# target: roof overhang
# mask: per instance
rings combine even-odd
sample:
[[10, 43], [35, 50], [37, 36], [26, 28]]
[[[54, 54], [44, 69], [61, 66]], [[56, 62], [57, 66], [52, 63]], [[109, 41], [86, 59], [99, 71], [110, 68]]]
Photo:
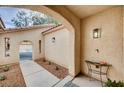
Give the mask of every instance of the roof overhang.
[[0, 33], [2, 34], [3, 33], [10, 33], [17, 32], [28, 31], [34, 29], [48, 28], [51, 28], [55, 26], [56, 25], [50, 24], [46, 24], [42, 25], [38, 25], [26, 27], [19, 28], [21, 27], [17, 28], [8, 28], [0, 29]]
[[4, 32], [5, 27], [6, 28], [3, 21], [1, 17], [0, 18], [0, 33]]
[[65, 28], [64, 25], [60, 24], [60, 25], [55, 26], [48, 29], [42, 32], [41, 34], [44, 35], [57, 31], [61, 29]]

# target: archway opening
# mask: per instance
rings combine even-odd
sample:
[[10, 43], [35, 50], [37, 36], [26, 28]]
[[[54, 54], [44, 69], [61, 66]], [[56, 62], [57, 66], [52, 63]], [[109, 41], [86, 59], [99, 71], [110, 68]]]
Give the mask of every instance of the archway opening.
[[32, 60], [33, 58], [32, 59], [33, 49], [32, 50], [33, 46], [31, 42], [26, 40], [24, 41], [22, 41], [19, 46], [19, 57], [20, 61], [28, 60]]
[[[50, 9], [45, 6], [35, 6], [34, 8], [29, 6], [22, 6], [24, 7], [20, 7], [17, 9], [21, 9], [21, 8], [30, 10], [40, 12], [38, 13], [43, 13], [50, 16], [58, 21], [60, 21], [64, 27], [68, 29], [70, 34], [69, 41], [69, 43], [68, 43], [71, 47], [69, 49], [69, 53], [68, 53], [70, 57], [68, 61], [69, 65], [68, 67], [69, 71], [69, 74], [73, 76], [77, 75], [76, 74], [76, 67], [75, 69], [76, 65], [75, 59], [76, 61], [75, 54], [75, 32], [73, 31], [75, 31], [74, 27], [70, 24], [70, 22], [63, 17], [63, 16], [56, 12]], [[44, 57], [44, 51], [41, 52], [42, 57]], [[35, 61], [35, 49], [34, 52], [33, 58]], [[18, 7], [16, 6], [15, 6], [16, 8]], [[53, 22], [56, 23], [56, 22], [57, 21]], [[26, 23], [27, 25], [27, 22]], [[29, 25], [30, 27], [30, 24]], [[59, 53], [58, 54], [59, 56]]]

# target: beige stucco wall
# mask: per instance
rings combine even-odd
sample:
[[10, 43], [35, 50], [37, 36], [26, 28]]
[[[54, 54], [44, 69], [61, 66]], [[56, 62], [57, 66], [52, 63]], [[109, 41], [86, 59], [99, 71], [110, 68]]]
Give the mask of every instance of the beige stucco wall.
[[[70, 40], [69, 35], [70, 35], [68, 30], [66, 28], [62, 28], [56, 31], [52, 31], [51, 33], [48, 33], [44, 35], [44, 39], [45, 43], [44, 42], [45, 46], [44, 44], [45, 48], [45, 58], [50, 61], [65, 67], [68, 68], [69, 62], [69, 60], [73, 58], [73, 56], [71, 57], [69, 53], [71, 51], [69, 51], [71, 47], [72, 47], [69, 41], [69, 38]], [[55, 41], [53, 44], [52, 39], [54, 37], [55, 37]]]
[[[122, 44], [123, 50], [123, 57], [122, 55], [123, 59], [123, 63], [122, 66], [124, 66], [124, 5], [122, 7], [122, 11], [123, 15], [122, 13], [123, 19], [122, 17], [123, 22], [122, 26], [123, 24], [123, 34], [122, 32], [123, 36], [123, 46]], [[124, 67], [123, 68], [123, 79], [124, 77]]]
[[[124, 79], [123, 74], [123, 67], [124, 69], [123, 60], [123, 39], [123, 24], [122, 16], [123, 12], [122, 10], [122, 6], [118, 6], [104, 11], [89, 17], [82, 19], [81, 25], [81, 29], [82, 41], [81, 40], [82, 46], [82, 66], [82, 73], [87, 73], [87, 67], [85, 62], [83, 61], [86, 60], [102, 61], [106, 61], [111, 64], [112, 64], [112, 67], [110, 69], [109, 74], [109, 78], [118, 80], [122, 80]], [[100, 28], [101, 28], [101, 38], [97, 39], [93, 39], [93, 34], [92, 30], [97, 27]], [[99, 49], [99, 53], [96, 52], [95, 49]]]
[[80, 52], [80, 43], [81, 45], [80, 38], [80, 18], [79, 18], [73, 13], [63, 6], [59, 6], [55, 5], [56, 6], [46, 6], [49, 8], [53, 10], [61, 15], [70, 23], [71, 23], [72, 27], [73, 25], [74, 30], [71, 29], [70, 25], [66, 24], [64, 23], [66, 23], [64, 19], [63, 22], [60, 18], [60, 22], [61, 20], [63, 24], [69, 31], [72, 31], [71, 35], [72, 37], [70, 38], [74, 38], [74, 52], [70, 52], [74, 55], [74, 61], [73, 59], [71, 63], [68, 64], [72, 64], [68, 67], [70, 68], [69, 71], [71, 75], [75, 76], [80, 73], [80, 68], [81, 70], [80, 66], [81, 68], [80, 59], [81, 59]]
[[[28, 40], [32, 42], [33, 48], [33, 60], [40, 58], [44, 55], [41, 53], [43, 52], [39, 53], [39, 40], [41, 40], [41, 32], [45, 30], [46, 29], [48, 29], [48, 27], [45, 28], [35, 29], [25, 31], [17, 32], [10, 33], [0, 34], [0, 64], [7, 64], [12, 63], [19, 62], [19, 47], [20, 43], [24, 40]], [[5, 37], [9, 37], [10, 39], [10, 57], [5, 57], [5, 48], [4, 43], [5, 45], [4, 39]], [[42, 45], [42, 42], [41, 43]]]

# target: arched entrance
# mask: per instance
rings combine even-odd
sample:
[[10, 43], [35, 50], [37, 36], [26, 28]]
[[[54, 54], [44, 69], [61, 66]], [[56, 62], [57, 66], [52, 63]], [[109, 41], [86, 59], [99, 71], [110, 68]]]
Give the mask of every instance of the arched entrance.
[[32, 47], [33, 48], [32, 42], [27, 40], [25, 40], [21, 42], [19, 46], [19, 56], [20, 62], [26, 60], [32, 60], [33, 58], [32, 57], [33, 51]]
[[70, 61], [69, 62], [70, 66], [69, 64], [69, 74], [73, 76], [76, 76], [80, 71], [80, 19], [79, 19], [70, 12], [67, 10], [66, 9], [64, 6], [59, 6], [61, 7], [55, 6], [56, 7], [52, 6], [40, 6], [42, 5], [36, 6], [30, 6], [26, 5], [28, 6], [11, 6], [9, 7], [21, 8], [28, 9], [39, 12], [43, 13], [47, 15], [49, 15], [53, 17], [62, 23], [70, 32], [70, 46], [72, 46], [69, 51], [70, 51], [69, 53], [71, 57]]

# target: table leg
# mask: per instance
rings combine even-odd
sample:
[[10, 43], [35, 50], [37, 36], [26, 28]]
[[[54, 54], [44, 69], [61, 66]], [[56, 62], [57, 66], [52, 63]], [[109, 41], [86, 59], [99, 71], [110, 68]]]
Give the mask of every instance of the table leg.
[[101, 84], [103, 87], [102, 75], [102, 67], [100, 65], [100, 78]]
[[108, 65], [106, 72], [106, 79], [108, 79], [108, 73], [109, 67]]

